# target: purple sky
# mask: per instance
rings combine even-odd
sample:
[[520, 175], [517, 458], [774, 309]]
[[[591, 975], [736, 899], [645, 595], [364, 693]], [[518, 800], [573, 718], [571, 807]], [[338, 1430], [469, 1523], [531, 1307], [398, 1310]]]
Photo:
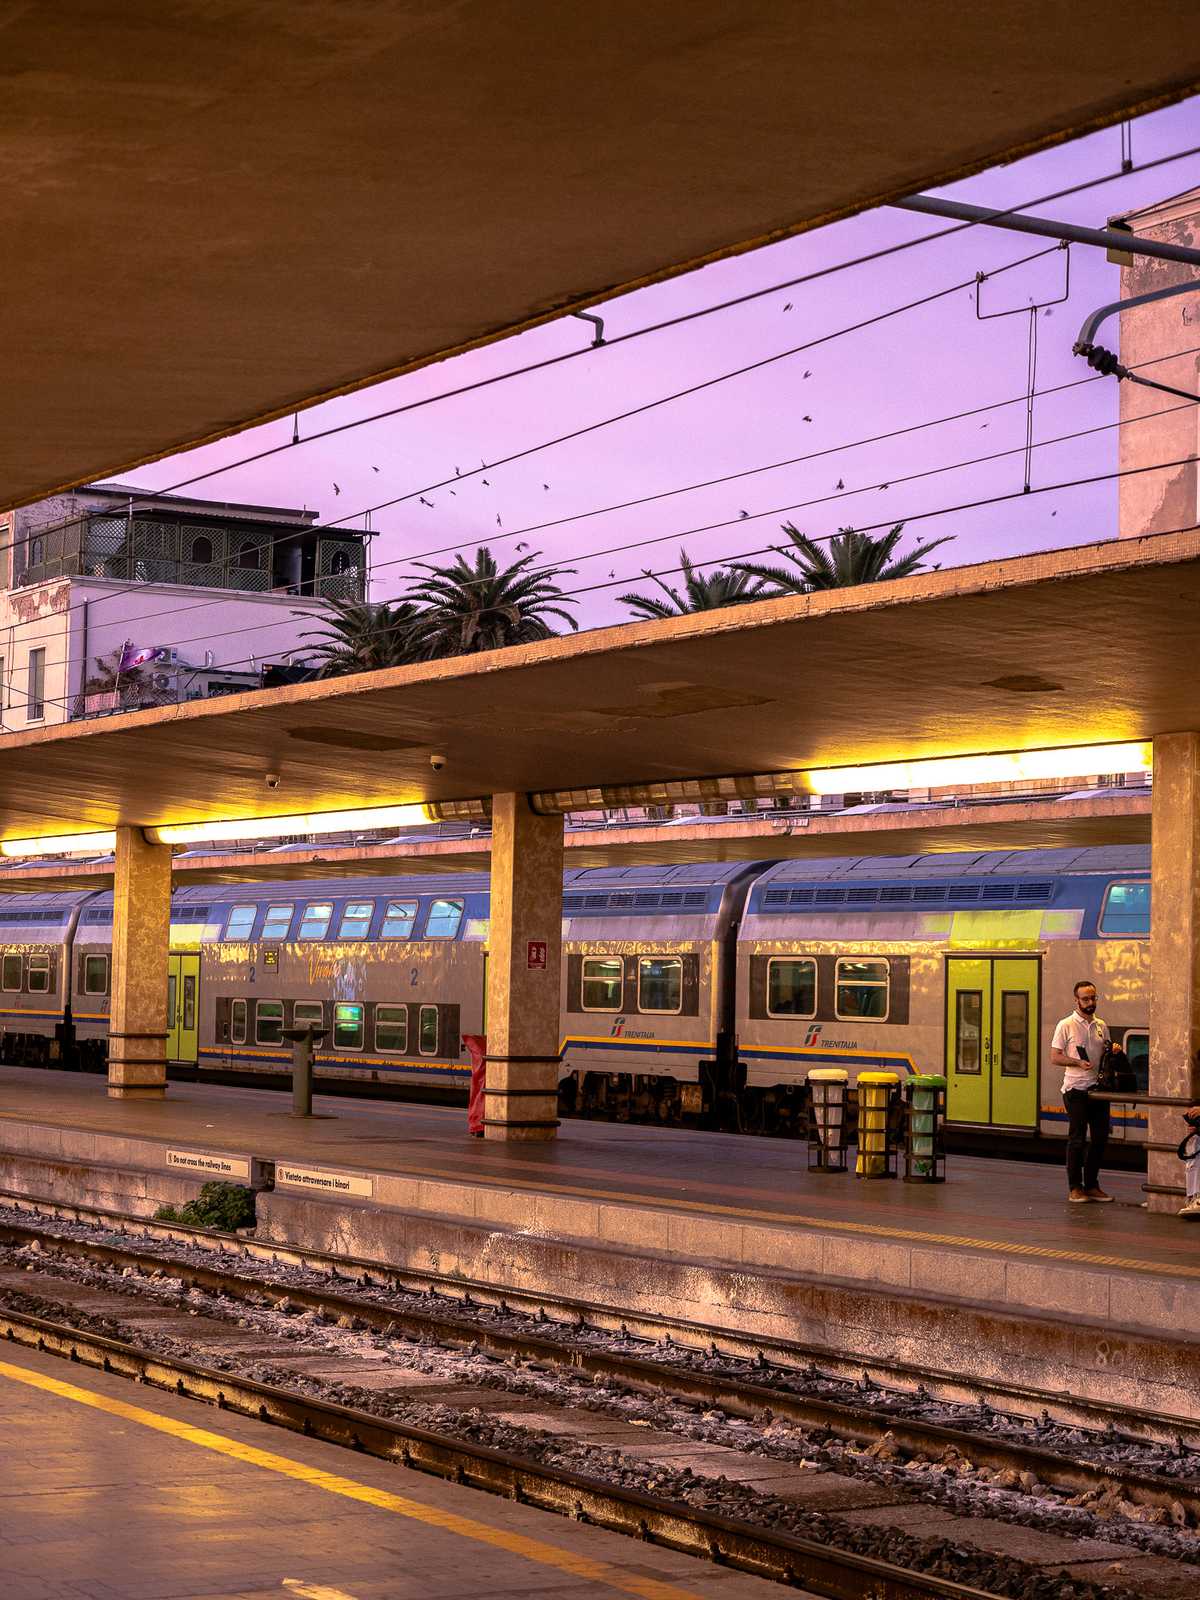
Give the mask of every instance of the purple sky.
[[[518, 541], [578, 571], [563, 587], [584, 589], [578, 614], [584, 627], [629, 619], [615, 597], [632, 586], [647, 589], [641, 570], [675, 567], [681, 542], [697, 562], [728, 559], [779, 541], [784, 519], [817, 536], [1022, 489], [1021, 454], [905, 484], [892, 479], [1024, 444], [1024, 404], [944, 426], [604, 515], [601, 507], [832, 447], [971, 407], [1024, 396], [1028, 316], [977, 321], [973, 290], [940, 301], [554, 449], [447, 489], [375, 514], [374, 598], [402, 593], [407, 559], [487, 542], [498, 557], [512, 559]], [[1044, 243], [1026, 236], [979, 228], [570, 363], [221, 473], [195, 489], [206, 498], [309, 506], [327, 518], [350, 516], [441, 479], [814, 338], [1029, 254]], [[884, 209], [618, 299], [600, 310], [610, 337], [945, 226], [937, 220]], [[950, 565], [1109, 537], [1116, 532], [1116, 484], [1106, 483], [912, 523], [912, 537], [956, 536], [934, 559]], [[568, 319], [301, 414], [302, 435], [589, 343], [587, 325]], [[959, 184], [944, 192], [978, 203], [1007, 206], [1120, 168], [1120, 134], [1115, 128]], [[1118, 272], [1098, 250], [1071, 250], [1070, 299], [1039, 317], [1038, 386], [1045, 387], [1088, 375], [1070, 349], [1085, 313], [1119, 294]], [[1042, 214], [1090, 225], [1200, 184], [1198, 156], [1040, 208]], [[147, 468], [122, 479], [155, 490], [291, 438], [282, 421]], [[1036, 402], [1035, 440], [1115, 421], [1118, 385], [1105, 380]], [[1114, 470], [1117, 434], [1112, 430], [1033, 452], [1033, 486]], [[1057, 252], [984, 286], [984, 310], [1016, 308], [1062, 294], [1064, 257]], [[1133, 128], [1133, 158], [1139, 163], [1200, 142], [1195, 100], [1139, 120]], [[852, 493], [788, 513], [776, 509], [833, 495], [839, 478]], [[562, 516], [580, 519], [538, 533], [520, 530]], [[703, 534], [689, 531], [729, 519], [734, 523]], [[608, 553], [667, 535], [665, 542]]]

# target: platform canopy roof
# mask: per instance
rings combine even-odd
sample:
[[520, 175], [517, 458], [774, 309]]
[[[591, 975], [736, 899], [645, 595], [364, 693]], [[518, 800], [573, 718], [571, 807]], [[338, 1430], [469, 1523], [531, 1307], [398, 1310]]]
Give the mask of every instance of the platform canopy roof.
[[[928, 853], [1059, 848], [1151, 843], [1151, 793], [1132, 789], [1124, 794], [1067, 795], [956, 806], [948, 805], [859, 814], [769, 813], [715, 820], [697, 819], [666, 826], [636, 824], [569, 830], [565, 835], [567, 868], [662, 866], [677, 864], [829, 857], [909, 857]], [[282, 852], [268, 849], [180, 854], [172, 863], [176, 884], [252, 885], [257, 882], [310, 882], [370, 876], [488, 871], [491, 863], [491, 839], [485, 832], [465, 839], [402, 840], [358, 845], [319, 843]], [[113, 883], [112, 859], [25, 866], [14, 862], [0, 877], [0, 896], [10, 893], [108, 889]]]
[[89, 4], [0, 7], [0, 75], [4, 96], [0, 202], [8, 245], [0, 310], [0, 508], [114, 472], [477, 344], [636, 286], [1028, 152], [1192, 92], [1200, 78], [1200, 39], [1189, 0], [1091, 0], [1009, 0], [780, 4], [778, 0], [611, 0], [599, 6], [508, 0], [314, 0], [302, 6], [280, 0], [89, 0]]
[[963, 754], [1140, 740], [1200, 726], [1191, 662], [1200, 645], [1200, 531], [1106, 543], [646, 623], [629, 624], [497, 651], [11, 735], [0, 759], [0, 827], [8, 839], [102, 828], [279, 815], [416, 801], [466, 799], [507, 791], [554, 791]]

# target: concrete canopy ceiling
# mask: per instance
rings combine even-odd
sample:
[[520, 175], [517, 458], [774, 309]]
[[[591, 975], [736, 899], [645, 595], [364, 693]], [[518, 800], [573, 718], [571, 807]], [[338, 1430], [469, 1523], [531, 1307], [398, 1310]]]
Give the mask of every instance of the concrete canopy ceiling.
[[[1002, 801], [965, 807], [941, 806], [888, 814], [830, 815], [771, 814], [721, 821], [697, 821], [668, 826], [633, 825], [568, 831], [565, 836], [567, 869], [848, 856], [897, 857], [956, 851], [988, 851], [1151, 843], [1151, 794], [1147, 791], [1122, 794]], [[482, 835], [463, 840], [400, 841], [356, 846], [321, 844], [285, 853], [257, 850], [217, 855], [178, 855], [172, 863], [176, 884], [249, 884], [266, 881], [311, 882], [367, 876], [489, 871], [491, 863], [491, 837]], [[113, 884], [114, 869], [110, 860], [21, 867], [16, 861], [0, 877], [0, 895], [66, 889], [106, 889]]]
[[1200, 531], [1118, 541], [593, 632], [488, 653], [10, 735], [0, 765], [0, 833], [9, 838], [112, 828], [483, 796], [494, 792], [558, 790], [934, 756], [1144, 739], [1200, 726], [1193, 671], [1200, 637]]
[[0, 390], [0, 507], [104, 476], [695, 265], [1016, 156], [1191, 92], [1200, 80], [1200, 39], [1189, 0], [1091, 0], [995, 0], [985, 8], [950, 0], [859, 0], [851, 7], [744, 0], [612, 0], [594, 7], [525, 0], [175, 0], [89, 0], [55, 7], [0, 0], [0, 200], [7, 244], [0, 327], [7, 381]]

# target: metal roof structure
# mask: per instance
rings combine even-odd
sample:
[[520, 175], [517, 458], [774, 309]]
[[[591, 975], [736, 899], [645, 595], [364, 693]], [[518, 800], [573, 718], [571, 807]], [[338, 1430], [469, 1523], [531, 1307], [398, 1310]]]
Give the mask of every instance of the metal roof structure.
[[[0, 200], [10, 240], [0, 331], [10, 381], [0, 389], [0, 506], [18, 505], [450, 355], [638, 286], [1002, 162], [1187, 95], [1200, 82], [1200, 45], [1189, 0], [1142, 0], [1133, 24], [1125, 1], [997, 0], [985, 7], [935, 0], [916, 6], [861, 0], [850, 8], [744, 0], [613, 0], [599, 8], [470, 0], [397, 6], [362, 0], [320, 0], [298, 7], [244, 0], [164, 6], [151, 0], [94, 0], [86, 6], [9, 6], [1, 23], [6, 129]], [[551, 352], [589, 343], [583, 327], [564, 333]]]

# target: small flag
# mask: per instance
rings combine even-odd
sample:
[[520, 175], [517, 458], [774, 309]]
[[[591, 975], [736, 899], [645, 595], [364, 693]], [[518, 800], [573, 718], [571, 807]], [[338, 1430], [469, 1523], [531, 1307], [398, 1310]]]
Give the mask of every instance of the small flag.
[[162, 647], [137, 647], [127, 642], [123, 650], [118, 671], [125, 672], [159, 659], [165, 652]]

